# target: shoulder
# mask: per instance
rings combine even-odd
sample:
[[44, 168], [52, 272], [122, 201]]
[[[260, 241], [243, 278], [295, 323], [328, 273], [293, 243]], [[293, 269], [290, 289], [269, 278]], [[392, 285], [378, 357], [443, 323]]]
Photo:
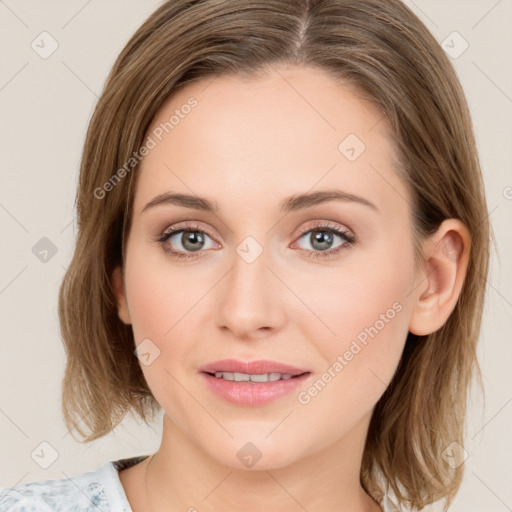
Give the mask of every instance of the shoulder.
[[96, 470], [83, 473], [76, 476], [56, 479], [44, 480], [21, 484], [8, 488], [0, 488], [0, 511], [5, 512], [65, 512], [73, 510], [79, 510], [85, 512], [101, 510], [103, 512], [129, 512], [130, 508], [118, 476], [118, 471], [128, 462], [134, 459], [122, 459], [118, 461], [108, 461]]

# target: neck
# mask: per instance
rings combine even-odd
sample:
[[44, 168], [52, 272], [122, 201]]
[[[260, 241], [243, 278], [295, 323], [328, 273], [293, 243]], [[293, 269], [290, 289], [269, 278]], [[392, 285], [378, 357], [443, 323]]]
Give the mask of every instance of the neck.
[[241, 469], [221, 464], [210, 456], [207, 450], [195, 445], [165, 414], [161, 446], [149, 462], [146, 473], [147, 481], [146, 499], [151, 511], [172, 510], [211, 512], [222, 510], [233, 512], [259, 512], [266, 509], [275, 512], [287, 512], [294, 510], [323, 511], [327, 510], [367, 512], [381, 512], [380, 506], [364, 492], [360, 484], [359, 475], [362, 455], [369, 418], [364, 419], [365, 425], [359, 425], [346, 437], [320, 451], [304, 456], [290, 464], [274, 468], [264, 467], [256, 469], [257, 464], [250, 469]]

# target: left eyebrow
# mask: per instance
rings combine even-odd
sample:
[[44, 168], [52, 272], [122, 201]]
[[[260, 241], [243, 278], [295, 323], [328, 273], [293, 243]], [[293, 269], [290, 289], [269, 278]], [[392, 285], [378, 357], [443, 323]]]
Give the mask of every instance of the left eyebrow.
[[327, 202], [335, 200], [347, 202], [355, 202], [366, 206], [378, 212], [378, 209], [376, 205], [363, 197], [340, 190], [334, 189], [332, 190], [326, 190], [309, 193], [294, 195], [282, 201], [280, 207], [281, 211], [286, 213], [303, 209], [318, 205]]
[[[312, 207], [326, 202], [333, 201], [355, 202], [366, 206], [378, 212], [377, 206], [368, 200], [360, 196], [339, 190], [324, 190], [315, 192], [294, 195], [287, 198], [280, 203], [280, 208], [281, 212], [292, 212]], [[147, 203], [141, 212], [142, 213], [155, 206], [166, 204], [171, 204], [197, 210], [216, 213], [219, 209], [216, 202], [194, 195], [167, 192], [157, 196]]]

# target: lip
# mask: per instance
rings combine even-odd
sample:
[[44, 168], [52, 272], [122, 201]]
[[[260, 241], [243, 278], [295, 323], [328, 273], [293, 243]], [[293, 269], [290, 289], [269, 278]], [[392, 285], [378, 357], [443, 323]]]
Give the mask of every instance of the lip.
[[[261, 406], [290, 394], [311, 377], [311, 370], [303, 369], [274, 361], [264, 360], [246, 362], [231, 359], [222, 360], [207, 364], [200, 369], [200, 374], [212, 392], [231, 403], [242, 406], [255, 407]], [[291, 374], [292, 378], [285, 380], [271, 381], [258, 383], [249, 381], [230, 381], [218, 378], [213, 375], [217, 371], [221, 371], [253, 374], [272, 373]]]
[[297, 367], [271, 360], [242, 361], [233, 359], [225, 359], [210, 363], [200, 368], [200, 371], [209, 373], [213, 373], [221, 371], [254, 374], [272, 373], [291, 374], [293, 377], [310, 371], [309, 369]]

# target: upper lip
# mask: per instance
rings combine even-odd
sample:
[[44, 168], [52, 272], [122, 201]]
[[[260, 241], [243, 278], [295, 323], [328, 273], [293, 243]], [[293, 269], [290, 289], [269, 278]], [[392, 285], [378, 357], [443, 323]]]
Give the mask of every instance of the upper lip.
[[268, 360], [243, 361], [232, 359], [225, 359], [212, 362], [205, 365], [200, 368], [200, 371], [208, 373], [223, 372], [233, 372], [249, 374], [258, 374], [273, 373], [288, 374], [295, 376], [310, 372], [309, 370], [282, 363], [276, 361]]

